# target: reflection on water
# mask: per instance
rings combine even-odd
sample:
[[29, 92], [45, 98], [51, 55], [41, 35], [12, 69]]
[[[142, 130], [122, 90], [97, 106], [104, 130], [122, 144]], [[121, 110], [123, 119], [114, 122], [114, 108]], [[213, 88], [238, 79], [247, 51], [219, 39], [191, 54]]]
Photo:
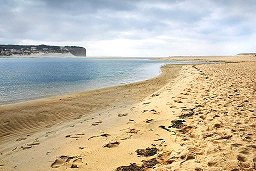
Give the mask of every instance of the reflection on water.
[[[144, 80], [158, 75], [160, 71], [160, 66], [165, 63], [162, 61], [143, 59], [134, 59], [120, 58], [110, 59], [76, 58], [0, 58], [0, 104], [20, 101], [55, 95], [61, 95], [66, 93], [75, 92], [105, 87]], [[192, 63], [190, 62], [182, 62], [172, 62], [171, 63], [177, 64]]]
[[79, 58], [7, 58], [2, 58], [0, 61], [0, 103], [5, 103], [43, 97], [68, 93], [104, 87], [143, 80], [159, 74], [160, 68], [163, 62], [143, 59], [101, 59]]

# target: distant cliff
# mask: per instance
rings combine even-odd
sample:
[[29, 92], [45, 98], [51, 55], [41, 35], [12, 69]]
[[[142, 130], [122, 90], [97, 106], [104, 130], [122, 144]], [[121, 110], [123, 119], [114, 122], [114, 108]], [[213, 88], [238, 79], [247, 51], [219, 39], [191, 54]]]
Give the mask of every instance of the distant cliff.
[[256, 56], [256, 53], [240, 53], [238, 54], [236, 55], [251, 55]]
[[65, 46], [68, 50], [69, 52], [75, 56], [86, 56], [86, 49], [84, 47], [70, 46]]
[[86, 50], [84, 47], [74, 46], [59, 46], [41, 45], [0, 45], [0, 56], [9, 56], [18, 55], [23, 56], [27, 55], [40, 54], [52, 54], [56, 53], [61, 54], [67, 54], [69, 53], [75, 56], [86, 56]]

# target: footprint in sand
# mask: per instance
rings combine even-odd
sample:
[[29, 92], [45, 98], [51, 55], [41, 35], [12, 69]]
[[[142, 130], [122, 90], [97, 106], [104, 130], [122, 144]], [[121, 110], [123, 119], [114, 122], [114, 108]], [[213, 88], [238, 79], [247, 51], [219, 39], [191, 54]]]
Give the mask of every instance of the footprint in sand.
[[26, 144], [25, 146], [21, 146], [21, 147], [23, 150], [33, 148], [31, 147], [36, 146], [40, 144], [39, 142], [35, 141], [36, 142]]
[[16, 140], [16, 141], [20, 141], [28, 139], [26, 137], [22, 137], [17, 139]]
[[58, 168], [62, 166], [67, 166], [71, 168], [79, 168], [79, 167], [83, 162], [81, 157], [75, 156], [68, 156], [62, 155], [64, 156], [61, 156], [54, 161], [51, 165], [52, 168]]
[[86, 134], [83, 133], [77, 133], [79, 134], [69, 135], [64, 136], [67, 138], [76, 138], [74, 139], [82, 138], [80, 137]]
[[126, 123], [128, 124], [132, 123], [136, 123], [135, 120], [131, 119], [128, 119], [130, 120]]
[[73, 119], [81, 119], [83, 115], [80, 115], [75, 118]]
[[237, 160], [241, 162], [246, 162], [247, 161], [246, 157], [240, 154], [238, 155], [237, 156]]
[[174, 100], [175, 103], [184, 103], [180, 100]]
[[[189, 160], [191, 160], [195, 159], [195, 155], [193, 154], [184, 154], [180, 156], [180, 159], [184, 160], [180, 163], [181, 164]], [[208, 164], [209, 166], [209, 163]]]
[[152, 112], [154, 114], [159, 114], [159, 112], [158, 112], [154, 109], [152, 109], [148, 112]]
[[133, 135], [128, 135], [130, 136], [127, 136], [119, 139], [122, 140], [126, 140], [131, 138], [132, 136]]
[[35, 142], [27, 144], [29, 146], [33, 146], [41, 144], [38, 142]]
[[99, 135], [95, 136], [91, 136], [90, 138], [87, 139], [89, 140], [93, 138], [100, 137], [108, 137], [112, 135], [106, 133]]

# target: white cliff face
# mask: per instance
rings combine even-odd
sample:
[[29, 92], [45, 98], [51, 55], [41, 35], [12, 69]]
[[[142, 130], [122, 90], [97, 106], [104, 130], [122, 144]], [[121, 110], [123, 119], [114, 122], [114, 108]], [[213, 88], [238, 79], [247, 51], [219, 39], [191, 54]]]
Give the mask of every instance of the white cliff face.
[[67, 47], [68, 51], [75, 56], [86, 56], [86, 49], [82, 47]]

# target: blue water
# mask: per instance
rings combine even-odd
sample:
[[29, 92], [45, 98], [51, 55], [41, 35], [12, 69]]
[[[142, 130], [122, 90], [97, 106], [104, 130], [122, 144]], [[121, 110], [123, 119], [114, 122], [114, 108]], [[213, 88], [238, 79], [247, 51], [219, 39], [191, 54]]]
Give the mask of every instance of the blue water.
[[[10, 103], [57, 95], [61, 95], [73, 92], [77, 92], [111, 86], [134, 82], [148, 79], [158, 75], [160, 72], [160, 67], [165, 63], [161, 61], [146, 59], [129, 59], [125, 58], [109, 59], [81, 58], [0, 58], [0, 104]], [[191, 63], [189, 62], [171, 62], [176, 64], [183, 63]]]
[[15, 102], [44, 97], [56, 95], [60, 95], [73, 92], [77, 92], [116, 85], [144, 80], [158, 75], [160, 71], [160, 67], [163, 63], [163, 62], [144, 59], [103, 59], [81, 58], [0, 58], [0, 104]]

